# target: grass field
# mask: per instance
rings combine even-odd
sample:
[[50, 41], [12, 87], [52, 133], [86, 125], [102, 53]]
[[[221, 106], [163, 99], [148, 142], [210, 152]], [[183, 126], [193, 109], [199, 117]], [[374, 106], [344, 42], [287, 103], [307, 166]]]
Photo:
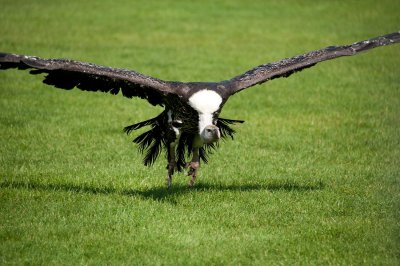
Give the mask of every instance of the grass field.
[[[247, 120], [245, 124], [237, 126], [236, 140], [224, 142], [207, 165], [202, 165], [197, 186], [192, 189], [185, 188], [188, 178], [183, 174], [176, 175], [171, 190], [165, 190], [165, 162], [162, 157], [151, 169], [142, 165], [142, 158], [132, 140], [121, 131], [124, 126], [152, 117], [162, 110], [137, 99], [132, 100], [106, 94], [58, 90], [44, 85], [39, 78], [17, 70], [0, 71], [0, 264], [56, 265], [63, 264], [122, 265], [238, 265], [400, 265], [400, 45], [376, 49], [358, 56], [326, 62], [286, 79], [277, 79], [243, 92], [231, 98], [223, 110], [222, 117]], [[0, 51], [34, 55], [50, 58], [70, 58], [105, 65], [128, 68], [166, 80], [199, 81], [220, 81], [241, 73], [257, 65], [335, 44], [345, 44], [400, 30], [400, 1], [279, 1], [114, 1], [0, 0]]]

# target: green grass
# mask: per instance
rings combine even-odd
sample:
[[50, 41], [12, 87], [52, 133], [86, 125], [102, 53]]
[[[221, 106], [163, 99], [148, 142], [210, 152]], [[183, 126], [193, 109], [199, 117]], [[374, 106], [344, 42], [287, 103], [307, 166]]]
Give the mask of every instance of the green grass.
[[[286, 79], [275, 80], [237, 94], [226, 104], [222, 117], [247, 120], [245, 124], [235, 127], [238, 131], [235, 141], [224, 142], [207, 165], [202, 166], [198, 183], [194, 189], [186, 189], [188, 178], [183, 174], [176, 174], [170, 191], [164, 188], [166, 163], [162, 158], [150, 169], [141, 164], [142, 159], [131, 139], [121, 131], [124, 126], [152, 117], [162, 110], [137, 99], [131, 100], [105, 94], [59, 90], [43, 85], [39, 78], [16, 70], [0, 71], [0, 264], [71, 264], [220, 265], [224, 264], [285, 265], [399, 265], [400, 177], [400, 45], [377, 49], [359, 56], [326, 62]], [[0, 51], [59, 58], [71, 58], [105, 65], [130, 68], [165, 80], [202, 81], [217, 81], [229, 78], [257, 65], [334, 44], [344, 44], [400, 30], [399, 1], [272, 1], [125, 1], [56, 1], [0, 0]]]

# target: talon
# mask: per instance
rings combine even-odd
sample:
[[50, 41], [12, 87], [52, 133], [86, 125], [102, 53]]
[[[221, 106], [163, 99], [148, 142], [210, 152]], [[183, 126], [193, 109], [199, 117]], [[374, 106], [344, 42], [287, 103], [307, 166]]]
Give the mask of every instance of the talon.
[[199, 162], [190, 162], [188, 166], [189, 170], [187, 175], [192, 177], [188, 184], [188, 187], [193, 187], [196, 179], [197, 177], [197, 173], [199, 166]]

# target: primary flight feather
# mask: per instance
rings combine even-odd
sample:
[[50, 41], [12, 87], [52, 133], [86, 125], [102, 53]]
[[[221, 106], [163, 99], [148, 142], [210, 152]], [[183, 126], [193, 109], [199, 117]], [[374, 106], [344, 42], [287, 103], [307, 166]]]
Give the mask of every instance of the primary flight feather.
[[[152, 165], [162, 150], [166, 150], [167, 156], [167, 184], [169, 188], [175, 170], [182, 171], [186, 166], [189, 170], [188, 174], [191, 178], [188, 186], [193, 186], [197, 177], [200, 161], [207, 162], [208, 158], [207, 154], [216, 147], [220, 138], [233, 137], [235, 132], [229, 125], [244, 122], [240, 120], [225, 119], [219, 117], [222, 108], [230, 96], [252, 86], [280, 77], [287, 77], [296, 72], [313, 66], [320, 62], [344, 56], [351, 56], [370, 49], [400, 42], [400, 32], [389, 34], [348, 45], [336, 46], [331, 46], [279, 61], [258, 66], [229, 80], [218, 82], [187, 82], [165, 81], [144, 75], [133, 70], [113, 68], [71, 60], [61, 59], [43, 59], [38, 57], [4, 53], [0, 53], [0, 69], [16, 68], [21, 70], [30, 69], [31, 74], [45, 74], [43, 83], [67, 90], [75, 88], [87, 91], [100, 91], [115, 94], [121, 92], [123, 96], [130, 98], [139, 97], [146, 100], [153, 105], [159, 105], [164, 107], [164, 111], [154, 118], [125, 127], [124, 131], [128, 134], [132, 131], [149, 125], [151, 129], [143, 133], [133, 140], [139, 145], [139, 150], [145, 154], [144, 165]], [[186, 163], [187, 156], [192, 156], [191, 162]]]

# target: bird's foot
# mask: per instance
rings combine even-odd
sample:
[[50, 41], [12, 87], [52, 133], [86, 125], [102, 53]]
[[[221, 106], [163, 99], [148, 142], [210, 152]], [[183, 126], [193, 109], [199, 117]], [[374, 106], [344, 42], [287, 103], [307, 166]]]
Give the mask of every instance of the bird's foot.
[[199, 162], [191, 162], [187, 164], [187, 166], [189, 169], [188, 173], [187, 175], [192, 177], [188, 184], [189, 187], [193, 187], [197, 176], [199, 166], [200, 166]]

